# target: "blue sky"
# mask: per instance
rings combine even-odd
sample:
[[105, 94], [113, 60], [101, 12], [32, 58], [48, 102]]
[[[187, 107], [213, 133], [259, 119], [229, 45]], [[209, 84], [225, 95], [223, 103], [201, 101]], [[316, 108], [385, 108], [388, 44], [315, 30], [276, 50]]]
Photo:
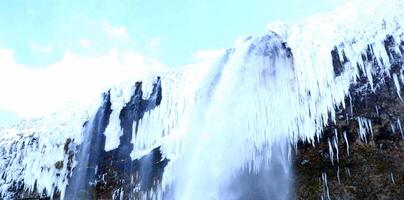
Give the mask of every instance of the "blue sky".
[[[266, 23], [276, 20], [296, 20], [320, 12], [330, 11], [344, 0], [245, 0], [241, 1], [229, 0], [174, 0], [170, 1], [154, 0], [91, 0], [87, 1], [69, 0], [26, 1], [20, 0], [0, 0], [0, 49], [7, 50], [3, 52], [12, 52], [8, 62], [0, 63], [7, 66], [0, 66], [0, 73], [5, 74], [14, 67], [23, 70], [45, 70], [54, 64], [66, 60], [67, 54], [73, 54], [81, 58], [97, 57], [114, 52], [134, 52], [167, 67], [172, 68], [195, 62], [195, 53], [202, 50], [218, 49], [231, 47], [237, 37], [266, 32]], [[0, 102], [0, 125], [9, 125], [16, 122], [20, 117], [31, 116], [10, 103], [14, 99], [10, 99], [8, 103]], [[17, 95], [24, 92], [24, 87], [16, 87], [19, 91], [12, 97], [15, 99], [26, 97]], [[10, 95], [3, 91], [2, 98]], [[19, 72], [15, 72], [17, 77], [11, 80], [17, 80]], [[0, 52], [0, 59], [6, 55]], [[15, 82], [7, 87], [15, 87]], [[76, 73], [80, 73], [79, 67]], [[28, 108], [25, 112], [30, 112]], [[57, 101], [62, 99], [53, 99]]]

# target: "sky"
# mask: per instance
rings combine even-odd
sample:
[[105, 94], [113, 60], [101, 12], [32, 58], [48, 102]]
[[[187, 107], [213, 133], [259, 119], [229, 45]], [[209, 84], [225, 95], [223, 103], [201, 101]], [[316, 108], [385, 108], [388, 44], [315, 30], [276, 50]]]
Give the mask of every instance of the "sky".
[[89, 102], [106, 88], [120, 81], [132, 79], [138, 74], [163, 68], [176, 68], [213, 57], [224, 48], [231, 48], [238, 37], [264, 33], [269, 22], [278, 20], [287, 21], [294, 21], [317, 13], [331, 11], [345, 0], [197, 0], [90, 0], [86, 1], [72, 0], [40, 0], [36, 1], [20, 0], [0, 0], [0, 72], [0, 126], [9, 126], [16, 123], [21, 119], [39, 116], [53, 112], [69, 102]]

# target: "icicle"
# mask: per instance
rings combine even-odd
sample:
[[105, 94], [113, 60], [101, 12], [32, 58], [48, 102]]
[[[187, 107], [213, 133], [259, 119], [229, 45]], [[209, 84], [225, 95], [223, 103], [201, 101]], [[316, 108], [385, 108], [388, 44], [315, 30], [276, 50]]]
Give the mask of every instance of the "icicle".
[[337, 168], [337, 179], [339, 184], [341, 184], [340, 179], [340, 169], [338, 165]]
[[339, 152], [337, 139], [334, 137], [333, 142], [334, 142], [334, 146], [336, 150], [336, 154], [337, 162], [339, 162]]
[[366, 76], [368, 79], [369, 83], [371, 87], [371, 90], [374, 91], [373, 80], [372, 71], [371, 67], [372, 69], [372, 65], [366, 65], [365, 68], [365, 72]]
[[331, 200], [330, 197], [328, 185], [327, 176], [325, 172], [323, 172], [322, 175], [323, 185], [323, 189], [326, 195], [328, 200]]
[[337, 129], [334, 129], [335, 137], [337, 140], [338, 142], [338, 133]]
[[347, 156], [349, 156], [349, 143], [347, 138], [346, 131], [344, 131], [343, 134], [343, 136], [345, 140], [346, 146]]
[[400, 130], [401, 136], [404, 141], [404, 136], [401, 124], [400, 119], [401, 118], [397, 118], [397, 123]]
[[395, 184], [395, 182], [394, 177], [392, 172], [391, 171], [390, 175], [392, 183]]
[[366, 143], [367, 143], [366, 130], [366, 123], [364, 123], [363, 119], [360, 117], [357, 118], [357, 119], [359, 127], [359, 133], [361, 140], [365, 142]]
[[379, 113], [378, 106], [377, 104], [375, 107], [376, 112], [376, 116], [379, 117]]
[[404, 77], [403, 70], [400, 70], [400, 79], [402, 84], [404, 84]]
[[122, 188], [117, 188], [119, 189], [114, 190], [112, 194], [112, 199], [115, 200], [119, 200], [117, 199], [122, 200], [123, 198], [123, 196], [124, 192]]
[[400, 94], [400, 85], [397, 74], [395, 73], [393, 73], [393, 79], [396, 89], [397, 94], [401, 101], [403, 102], [403, 100]]
[[332, 145], [330, 141], [330, 139], [328, 139], [329, 150], [329, 154], [330, 160], [332, 164], [333, 165], [334, 165], [333, 158], [333, 149]]
[[119, 199], [122, 200], [123, 200], [124, 196], [124, 191], [122, 188], [119, 195]]
[[392, 133], [395, 133], [396, 131], [394, 126], [393, 123], [390, 123], [391, 129], [392, 129]]
[[352, 117], [353, 115], [353, 109], [352, 98], [350, 94], [349, 95], [350, 107], [350, 112]]
[[374, 136], [373, 132], [372, 123], [370, 119], [368, 119], [367, 122], [368, 130], [370, 130], [371, 136], [373, 141]]
[[94, 170], [94, 174], [97, 174], [98, 172], [98, 166], [97, 164]]
[[347, 167], [345, 167], [345, 171], [349, 178], [351, 176], [350, 171], [351, 170]]

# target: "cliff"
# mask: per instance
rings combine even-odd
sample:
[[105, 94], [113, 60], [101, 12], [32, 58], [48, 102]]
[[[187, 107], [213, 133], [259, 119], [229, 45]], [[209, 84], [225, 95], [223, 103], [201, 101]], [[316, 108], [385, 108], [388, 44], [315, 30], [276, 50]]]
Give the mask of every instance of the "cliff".
[[326, 15], [315, 16], [297, 23], [271, 23], [266, 34], [244, 38], [215, 61], [186, 67], [180, 70], [168, 70], [158, 75], [148, 74], [141, 80], [134, 80], [112, 88], [103, 94], [97, 110], [89, 110], [72, 108], [41, 119], [27, 120], [16, 126], [0, 131], [0, 193], [2, 199], [244, 199], [265, 199], [269, 197], [277, 199], [398, 199], [403, 196], [404, 172], [403, 160], [404, 136], [401, 120], [404, 114], [402, 86], [404, 82], [404, 31], [404, 6], [401, 0], [382, 1], [376, 0], [370, 5], [356, 0]]

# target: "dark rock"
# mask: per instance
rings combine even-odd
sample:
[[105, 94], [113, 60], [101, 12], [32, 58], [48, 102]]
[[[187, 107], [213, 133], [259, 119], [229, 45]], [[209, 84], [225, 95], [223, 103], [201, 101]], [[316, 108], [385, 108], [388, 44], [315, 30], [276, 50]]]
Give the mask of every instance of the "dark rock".
[[55, 163], [55, 168], [58, 169], [62, 169], [64, 164], [63, 165], [63, 161], [59, 161]]

